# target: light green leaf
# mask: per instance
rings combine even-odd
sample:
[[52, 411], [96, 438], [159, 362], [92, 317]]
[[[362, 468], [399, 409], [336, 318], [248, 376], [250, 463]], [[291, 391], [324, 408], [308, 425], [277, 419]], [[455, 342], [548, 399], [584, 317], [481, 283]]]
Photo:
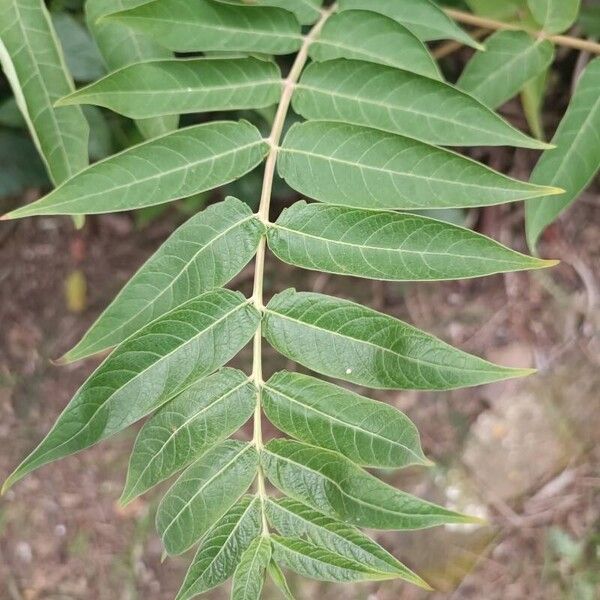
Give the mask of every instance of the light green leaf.
[[265, 571], [271, 559], [272, 550], [270, 537], [265, 536], [261, 536], [256, 538], [242, 555], [238, 566], [234, 573], [231, 594], [231, 600], [259, 600], [260, 598], [265, 576]]
[[212, 51], [226, 51], [259, 52], [269, 54], [285, 54], [298, 50], [302, 41], [300, 26], [292, 13], [283, 9], [268, 7], [234, 6], [206, 0], [161, 0], [145, 4], [133, 9], [106, 16], [106, 21], [124, 24], [143, 32], [171, 50], [179, 52]]
[[521, 101], [524, 113], [531, 131], [536, 138], [543, 141], [545, 137], [542, 110], [548, 81], [549, 69], [548, 68], [528, 82], [524, 84], [521, 94]]
[[101, 77], [105, 74], [105, 68], [103, 60], [94, 41], [85, 27], [69, 13], [65, 12], [52, 13], [52, 21], [64, 52], [65, 60], [71, 74], [77, 81], [91, 81]]
[[278, 564], [271, 560], [267, 566], [267, 570], [272, 580], [283, 596], [285, 600], [295, 600], [284, 574]]
[[405, 415], [391, 406], [360, 396], [342, 388], [306, 375], [286, 372], [280, 372], [273, 375], [262, 388], [261, 400], [266, 416], [279, 430], [301, 441], [339, 452], [359, 465], [378, 467], [402, 467], [415, 464], [426, 465], [430, 464], [423, 454], [417, 429]]
[[203, 537], [206, 533], [237, 501], [246, 491], [255, 478], [258, 465], [258, 456], [255, 446], [248, 443], [235, 440], [228, 440], [212, 448], [186, 469], [164, 496], [157, 510], [156, 526], [168, 554], [182, 554]]
[[484, 206], [526, 199], [559, 192], [554, 188], [536, 186], [507, 177], [479, 163], [453, 152], [432, 146], [416, 140], [368, 128], [334, 122], [316, 121], [293, 125], [286, 136], [278, 161], [279, 173], [294, 190], [322, 202], [359, 208], [378, 209], [424, 209]]
[[487, 38], [485, 52], [477, 52], [469, 62], [457, 82], [457, 86], [481, 101], [492, 109], [496, 108], [519, 93], [526, 83], [541, 73], [551, 64], [554, 54], [553, 44], [547, 40], [535, 39], [523, 31], [500, 31]]
[[521, 133], [477, 100], [448, 84], [413, 73], [386, 66], [351, 60], [335, 60], [323, 63], [310, 65], [303, 74], [293, 98], [293, 109], [305, 118], [343, 122], [361, 125], [403, 135], [432, 144], [446, 146], [508, 145], [532, 148], [547, 148], [548, 146]]
[[222, 286], [244, 268], [254, 255], [264, 228], [246, 204], [230, 196], [224, 201], [211, 206], [191, 218], [177, 229], [147, 261], [128, 282], [76, 346], [63, 357], [62, 362], [75, 361], [118, 344], [151, 321], [205, 291]]
[[291, 498], [276, 499], [269, 499], [266, 505], [267, 516], [273, 527], [283, 535], [287, 537], [306, 538], [313, 544], [365, 566], [370, 567], [372, 571], [387, 573], [389, 577], [401, 578], [429, 590], [429, 585], [379, 545], [354, 527], [322, 514]]
[[159, 410], [155, 416], [146, 423], [137, 436], [130, 460], [126, 484], [120, 500], [124, 505], [188, 465], [210, 447], [224, 440], [239, 429], [251, 416], [256, 405], [257, 391], [243, 372], [232, 369], [224, 369], [209, 377], [193, 384]]
[[272, 346], [287, 357], [319, 373], [377, 389], [427, 389], [444, 390], [483, 384], [529, 374], [529, 370], [502, 367], [463, 352], [399, 320], [349, 301], [314, 293], [299, 292], [289, 289], [272, 297], [266, 308], [263, 320], [263, 334]]
[[529, 247], [534, 250], [540, 235], [547, 226], [554, 221], [559, 214], [574, 202], [600, 169], [600, 58], [596, 58], [586, 68], [579, 81], [569, 107], [552, 141], [556, 146], [555, 150], [545, 152], [533, 171], [532, 181], [544, 180], [555, 185], [559, 185], [565, 189], [565, 193], [554, 198], [544, 198], [534, 202], [526, 202], [526, 216], [527, 236]]
[[245, 497], [232, 507], [216, 524], [206, 535], [187, 573], [183, 584], [175, 600], [188, 600], [211, 589], [227, 580], [233, 573], [238, 564], [243, 553], [253, 540], [260, 534], [262, 525], [261, 518], [260, 500], [255, 497]]
[[273, 554], [274, 559], [298, 574], [316, 580], [334, 582], [345, 582], [394, 579], [394, 575], [387, 573], [375, 571], [369, 567], [306, 541], [299, 538], [287, 538], [272, 534]]
[[424, 281], [469, 278], [498, 273], [554, 266], [555, 261], [545, 261], [518, 253], [486, 237], [467, 229], [419, 215], [395, 213], [390, 211], [370, 211], [334, 206], [298, 202], [282, 212], [276, 222], [269, 227], [268, 240], [271, 251], [284, 262], [312, 270], [384, 280], [407, 281]]
[[246, 121], [235, 122], [223, 121], [192, 126], [140, 144], [92, 165], [38, 201], [9, 213], [3, 218], [19, 218], [29, 216], [69, 214], [95, 214], [128, 210], [151, 206], [186, 197], [209, 190], [239, 178], [259, 164], [267, 153], [268, 147], [257, 128]]
[[[118, 70], [122, 67], [139, 62], [172, 58], [172, 54], [169, 50], [159, 44], [147, 35], [115, 22], [108, 22], [103, 16], [119, 11], [130, 9], [145, 3], [148, 0], [86, 0], [85, 5], [86, 18], [88, 26], [110, 71]], [[165, 134], [176, 129], [178, 122], [177, 114], [143, 120], [138, 120], [137, 125], [144, 137], [150, 138]]]
[[259, 498], [247, 496], [234, 505], [206, 535], [186, 575], [182, 586], [175, 600], [188, 600], [211, 589], [227, 580], [232, 575], [240, 561], [242, 554], [254, 539], [260, 534], [262, 525], [260, 502]]
[[357, 59], [404, 69], [436, 79], [442, 78], [437, 64], [424, 44], [408, 29], [396, 21], [378, 13], [360, 10], [349, 10], [335, 15], [328, 19], [316, 41], [309, 48], [309, 55], [313, 60], [322, 61], [339, 58]]
[[600, 5], [595, 6], [583, 6], [581, 9], [581, 13], [578, 22], [586, 35], [598, 38], [600, 37]]
[[152, 61], [124, 67], [62, 99], [58, 105], [85, 104], [94, 104], [105, 107], [129, 117], [139, 119], [174, 114], [260, 108], [276, 104], [280, 96], [282, 85], [280, 70], [274, 62], [250, 58], [194, 58], [182, 60]]
[[5, 75], [9, 82], [32, 137], [53, 183], [58, 184], [85, 168], [88, 163], [88, 126], [80, 107], [54, 108], [54, 102], [74, 89], [48, 12], [42, 0], [4, 0], [0, 5], [0, 62]]
[[184, 304], [149, 324], [117, 348], [100, 366], [77, 392], [44, 440], [21, 464], [4, 483], [4, 490], [38, 467], [81, 450], [120, 431], [162, 405], [195, 381], [213, 372], [237, 354], [253, 335], [260, 319], [258, 311], [238, 292], [221, 289], [208, 292]]
[[564, 32], [574, 24], [579, 14], [581, 4], [581, 0], [527, 0], [528, 6], [533, 16], [545, 32], [553, 34]]
[[479, 15], [492, 18], [506, 21], [510, 21], [517, 17], [519, 12], [526, 7], [526, 0], [466, 0], [466, 3], [472, 11]]
[[381, 481], [337, 453], [294, 441], [276, 439], [268, 442], [263, 451], [261, 460], [267, 476], [273, 485], [287, 495], [335, 518], [366, 528], [404, 530], [421, 529], [448, 523], [470, 523], [478, 521], [402, 492]]
[[339, 6], [341, 11], [356, 9], [362, 9], [380, 13], [396, 20], [409, 29], [423, 41], [443, 39], [453, 39], [471, 47], [479, 49], [483, 47], [475, 41], [450, 18], [431, 0], [339, 0]]
[[304, 25], [313, 23], [320, 17], [321, 11], [322, 0], [230, 0], [217, 0], [223, 3], [250, 6], [254, 6], [277, 7], [285, 9], [294, 13], [299, 22]]

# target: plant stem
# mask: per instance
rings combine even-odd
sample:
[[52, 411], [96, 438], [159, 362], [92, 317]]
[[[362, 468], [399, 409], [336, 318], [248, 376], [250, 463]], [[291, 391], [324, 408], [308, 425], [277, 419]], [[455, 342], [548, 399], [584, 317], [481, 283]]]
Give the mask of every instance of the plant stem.
[[546, 39], [558, 45], [585, 51], [596, 54], [600, 54], [600, 44], [591, 41], [563, 35], [554, 35], [548, 34], [542, 31], [536, 31], [518, 24], [504, 22], [488, 18], [480, 17], [470, 13], [452, 9], [445, 9], [446, 14], [453, 19], [458, 22], [493, 30], [523, 30], [542, 39]]
[[[266, 161], [260, 201], [257, 216], [265, 225], [269, 225], [269, 214], [273, 182], [281, 137], [295, 87], [307, 61], [309, 47], [318, 36], [327, 19], [335, 12], [336, 8], [335, 4], [322, 11], [320, 18], [305, 37], [289, 73], [283, 84], [283, 90], [268, 141], [270, 148]], [[263, 448], [262, 425], [262, 413], [260, 399], [260, 389], [263, 384], [262, 361], [262, 334], [260, 326], [254, 336], [253, 345], [253, 361], [252, 378], [257, 388], [257, 401], [254, 415], [253, 434], [253, 442], [259, 451]], [[256, 308], [260, 311], [264, 311], [263, 294], [264, 270], [266, 246], [266, 236], [263, 235], [259, 243], [255, 261], [254, 286], [252, 300]], [[266, 498], [264, 476], [260, 465], [257, 476], [257, 493], [262, 502]], [[263, 523], [263, 533], [268, 535], [268, 525], [266, 519], [263, 502], [262, 519]]]

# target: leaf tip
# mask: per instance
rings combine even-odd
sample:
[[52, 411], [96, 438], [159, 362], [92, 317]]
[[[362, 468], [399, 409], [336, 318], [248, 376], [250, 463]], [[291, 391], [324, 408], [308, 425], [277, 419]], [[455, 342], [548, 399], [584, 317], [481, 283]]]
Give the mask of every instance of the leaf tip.
[[548, 195], [561, 195], [567, 192], [566, 191], [566, 190], [561, 188], [555, 187], [548, 187], [547, 189], [549, 190]]
[[549, 268], [554, 267], [560, 264], [561, 262], [560, 260], [554, 259], [538, 259], [537, 263], [538, 261], [539, 268]]

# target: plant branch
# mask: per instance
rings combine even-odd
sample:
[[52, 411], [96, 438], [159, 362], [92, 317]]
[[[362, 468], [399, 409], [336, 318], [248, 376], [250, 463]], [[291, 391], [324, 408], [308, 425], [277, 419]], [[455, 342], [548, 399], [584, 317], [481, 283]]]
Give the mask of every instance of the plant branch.
[[[270, 148], [266, 161], [260, 201], [257, 216], [266, 226], [269, 222], [269, 214], [273, 183], [280, 142], [295, 86], [307, 62], [309, 47], [318, 36], [327, 19], [334, 13], [337, 7], [333, 4], [322, 12], [321, 17], [305, 37], [289, 73], [283, 84], [283, 89], [268, 141]], [[260, 326], [254, 336], [253, 345], [253, 361], [252, 378], [257, 389], [257, 401], [254, 416], [253, 442], [259, 451], [263, 447], [262, 428], [262, 413], [260, 399], [260, 389], [263, 383], [262, 362], [262, 334]], [[254, 285], [252, 299], [255, 306], [261, 313], [264, 309], [263, 296], [264, 269], [266, 248], [266, 236], [262, 235], [255, 259]], [[262, 500], [266, 497], [264, 475], [259, 465], [257, 477], [257, 494]], [[268, 535], [268, 526], [263, 505], [262, 515], [263, 523], [263, 533]]]
[[523, 30], [542, 39], [546, 39], [558, 45], [589, 52], [595, 54], [600, 54], [600, 44], [592, 41], [564, 35], [554, 35], [524, 27], [518, 24], [510, 23], [482, 17], [469, 13], [453, 9], [445, 9], [446, 14], [453, 19], [458, 22], [482, 28], [494, 30]]

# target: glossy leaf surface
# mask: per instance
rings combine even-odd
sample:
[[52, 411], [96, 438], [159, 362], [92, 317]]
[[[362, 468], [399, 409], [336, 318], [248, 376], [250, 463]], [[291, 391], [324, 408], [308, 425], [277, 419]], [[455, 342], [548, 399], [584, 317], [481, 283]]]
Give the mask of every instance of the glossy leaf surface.
[[404, 70], [352, 60], [334, 60], [311, 65], [305, 70], [293, 99], [294, 110], [308, 119], [336, 121], [369, 127], [403, 135], [431, 144], [448, 146], [507, 145], [546, 149], [548, 145], [531, 138], [518, 131], [476, 99], [448, 84]]
[[315, 293], [302, 292], [289, 289], [274, 296], [267, 306], [263, 322], [263, 334], [272, 346], [287, 357], [319, 373], [374, 388], [385, 389], [432, 389], [443, 390], [482, 384], [527, 374], [528, 371], [497, 366], [461, 351], [399, 320], [349, 301]]
[[195, 215], [177, 229], [147, 261], [130, 280], [75, 347], [64, 356], [64, 361], [74, 361], [118, 344], [151, 321], [179, 305], [207, 290], [223, 286], [245, 266], [254, 255], [264, 228], [245, 203], [231, 197]]
[[252, 415], [256, 402], [257, 391], [244, 373], [233, 369], [225, 369], [193, 384], [159, 410], [144, 426], [138, 435], [131, 455], [125, 488], [121, 497], [121, 503], [125, 504], [191, 463], [210, 447], [224, 440], [239, 429]]
[[461, 155], [411, 139], [364, 127], [323, 121], [316, 121], [293, 125], [285, 138], [278, 162], [279, 173], [291, 187], [302, 194], [323, 202], [359, 208], [378, 209], [424, 209], [484, 206], [526, 199], [556, 192], [553, 188], [545, 188], [509, 178]]
[[147, 325], [117, 348], [80, 388], [46, 437], [7, 480], [5, 489], [36, 468], [85, 448], [120, 431], [162, 405], [195, 381], [211, 373], [228, 361], [249, 341], [259, 322], [259, 314], [240, 293], [222, 289], [205, 293]]
[[418, 215], [396, 213], [389, 211], [373, 211], [299, 202], [284, 210], [268, 232], [268, 240], [271, 251], [284, 262], [316, 271], [363, 277], [380, 280], [419, 281], [468, 278], [505, 272], [548, 267], [555, 263], [526, 256], [511, 250], [486, 237], [467, 229]]
[[42, 215], [73, 214], [95, 214], [128, 210], [159, 204], [209, 190], [234, 180], [251, 170], [261, 162], [267, 151], [267, 146], [257, 128], [245, 121], [235, 122], [224, 121], [192, 126], [140, 144], [92, 165], [38, 201], [9, 214], [8, 218]]
[[290, 372], [278, 372], [267, 381], [262, 390], [261, 399], [266, 416], [279, 430], [299, 440], [336, 451], [360, 465], [383, 467], [401, 467], [413, 464], [429, 464], [423, 454], [417, 430], [406, 416], [391, 406], [360, 396], [342, 388], [309, 376]]
[[196, 58], [183, 60], [152, 61], [124, 67], [62, 99], [59, 105], [84, 104], [94, 104], [108, 108], [123, 115], [137, 119], [176, 114], [245, 109], [266, 107], [277, 103], [282, 86], [280, 70], [274, 62], [250, 58], [229, 59], [225, 58]]

